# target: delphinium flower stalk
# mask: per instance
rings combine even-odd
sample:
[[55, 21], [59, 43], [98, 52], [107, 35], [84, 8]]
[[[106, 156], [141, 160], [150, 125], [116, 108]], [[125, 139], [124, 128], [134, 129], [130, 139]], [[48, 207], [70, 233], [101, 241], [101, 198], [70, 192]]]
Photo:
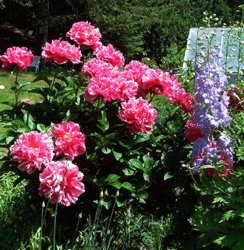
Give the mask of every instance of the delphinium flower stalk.
[[[207, 55], [201, 52], [202, 59], [199, 60], [195, 68], [196, 73], [195, 84], [195, 93], [196, 105], [194, 109], [194, 115], [193, 117], [196, 127], [200, 128], [201, 132], [201, 136], [193, 142], [192, 161], [192, 166], [197, 172], [199, 168], [204, 165], [213, 165], [213, 161], [218, 164], [222, 159], [226, 168], [223, 170], [222, 175], [224, 170], [233, 168], [233, 156], [234, 152], [232, 146], [233, 139], [227, 136], [225, 132], [221, 132], [221, 126], [230, 126], [232, 119], [229, 115], [228, 109], [229, 101], [229, 97], [225, 89], [228, 82], [227, 78], [223, 69], [223, 64], [220, 60], [220, 57], [216, 51], [212, 51]], [[215, 176], [215, 171], [211, 172], [211, 177]], [[219, 62], [215, 62], [219, 59]]]

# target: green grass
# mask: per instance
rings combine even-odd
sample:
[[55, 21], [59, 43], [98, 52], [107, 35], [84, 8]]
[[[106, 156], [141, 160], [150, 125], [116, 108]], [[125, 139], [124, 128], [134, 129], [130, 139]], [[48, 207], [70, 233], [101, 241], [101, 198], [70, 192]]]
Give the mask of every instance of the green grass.
[[[0, 101], [3, 102], [7, 101], [14, 102], [15, 100], [15, 96], [14, 91], [11, 90], [12, 87], [14, 87], [15, 75], [15, 73], [8, 71], [3, 71], [5, 72], [0, 72], [0, 85], [4, 85], [5, 89], [0, 89]], [[33, 72], [27, 72], [23, 71], [19, 73], [18, 77], [19, 83], [28, 82], [32, 82], [38, 75], [42, 75], [47, 76], [47, 74], [45, 73], [41, 73], [37, 74]], [[32, 94], [25, 92], [27, 93], [21, 93], [19, 97], [20, 101], [22, 99], [26, 99], [26, 98], [31, 100], [37, 102], [41, 100], [41, 96], [36, 94]], [[38, 81], [27, 86], [27, 88], [34, 87], [47, 87], [47, 84], [43, 81]], [[0, 111], [1, 111], [7, 108], [7, 106], [3, 104], [0, 103]], [[50, 76], [50, 79], [52, 79], [52, 76]]]

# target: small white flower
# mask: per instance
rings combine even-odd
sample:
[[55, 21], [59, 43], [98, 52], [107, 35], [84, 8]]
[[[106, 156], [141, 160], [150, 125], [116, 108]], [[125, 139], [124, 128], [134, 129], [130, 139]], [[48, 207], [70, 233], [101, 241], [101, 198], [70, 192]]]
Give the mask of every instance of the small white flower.
[[0, 89], [5, 89], [5, 86], [4, 85], [0, 85]]

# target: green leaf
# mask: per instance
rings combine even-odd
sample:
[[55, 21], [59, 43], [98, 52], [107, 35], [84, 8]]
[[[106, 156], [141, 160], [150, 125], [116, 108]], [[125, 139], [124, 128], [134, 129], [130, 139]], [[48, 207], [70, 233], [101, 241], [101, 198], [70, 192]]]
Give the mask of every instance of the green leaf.
[[141, 161], [135, 158], [133, 158], [129, 160], [129, 164], [132, 166], [142, 170], [144, 170], [144, 169], [143, 165]]
[[169, 179], [173, 177], [173, 175], [171, 175], [167, 172], [164, 176], [164, 180], [165, 180]]
[[52, 82], [49, 78], [48, 80], [48, 77], [41, 75], [37, 76], [32, 82], [42, 81], [40, 80], [44, 81], [50, 86]]
[[118, 179], [121, 177], [118, 175], [114, 174], [110, 174], [105, 180], [106, 182], [111, 183], [118, 181]]
[[14, 102], [4, 101], [5, 102], [0, 102], [0, 103], [8, 106], [13, 107], [15, 106], [15, 103]]
[[122, 170], [123, 172], [126, 176], [130, 176], [134, 175], [135, 171], [131, 169], [126, 168]]
[[146, 204], [146, 202], [143, 198], [139, 197], [139, 202], [145, 204]]
[[128, 190], [133, 193], [135, 192], [135, 190], [131, 183], [127, 182], [123, 182], [125, 183], [122, 183], [122, 187]]
[[102, 206], [103, 205], [106, 209], [110, 209], [109, 208], [111, 204], [110, 200], [109, 202], [107, 202], [103, 200]]
[[30, 114], [29, 113], [28, 118], [27, 124], [30, 129], [33, 130], [36, 128], [36, 124], [34, 123], [34, 119], [32, 115]]
[[119, 152], [117, 152], [112, 149], [113, 154], [115, 158], [117, 161], [120, 160], [123, 154]]
[[103, 153], [105, 154], [109, 154], [112, 150], [111, 149], [107, 147], [103, 147], [102, 150]]
[[177, 112], [175, 111], [179, 110], [179, 107], [178, 106], [176, 107], [172, 110], [171, 109], [170, 116], [172, 116]]
[[144, 180], [146, 181], [150, 181], [150, 175], [148, 173], [144, 172], [143, 175]]
[[20, 83], [19, 85], [19, 89], [21, 89], [26, 86], [31, 84], [33, 82], [23, 82], [25, 83]]
[[144, 142], [150, 140], [150, 137], [151, 133], [149, 132], [146, 134], [143, 133], [138, 135], [137, 137], [138, 137], [135, 141], [135, 143], [139, 143]]
[[216, 168], [214, 166], [210, 165], [204, 165], [198, 168], [199, 169], [203, 169]]
[[6, 143], [9, 144], [16, 138], [14, 137], [10, 136], [6, 138]]
[[43, 124], [39, 124], [41, 123], [37, 124], [37, 130], [41, 132], [46, 132], [46, 128], [47, 129], [45, 125]]
[[22, 127], [20, 128], [18, 128], [17, 131], [19, 133], [26, 133], [32, 131], [30, 129], [25, 127], [26, 128]]
[[108, 184], [118, 189], [120, 189], [122, 186], [123, 185], [119, 182], [115, 182]]
[[126, 205], [126, 202], [119, 201], [119, 199], [116, 199], [116, 203], [118, 207], [122, 207], [122, 206]]
[[100, 140], [100, 142], [103, 142], [104, 140], [103, 136], [100, 134], [96, 132], [95, 133], [91, 133], [90, 136], [94, 137]]
[[96, 125], [104, 132], [109, 129], [109, 123], [107, 119], [106, 113], [105, 111], [101, 111], [102, 116], [101, 119], [98, 120], [100, 124], [101, 125]]

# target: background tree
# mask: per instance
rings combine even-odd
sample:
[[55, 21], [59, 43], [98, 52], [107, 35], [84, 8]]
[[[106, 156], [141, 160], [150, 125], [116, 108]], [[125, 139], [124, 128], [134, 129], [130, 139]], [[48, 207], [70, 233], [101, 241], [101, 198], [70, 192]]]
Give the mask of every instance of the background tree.
[[[207, 1], [203, 0], [176, 0], [172, 1], [168, 0], [122, 0], [106, 0], [102, 1], [90, 0], [0, 0], [0, 27], [5, 23], [9, 23], [15, 27], [32, 36], [37, 40], [34, 49], [34, 54], [40, 54], [45, 42], [62, 37], [66, 39], [66, 33], [74, 22], [83, 21], [89, 21], [93, 25], [98, 27], [103, 34], [102, 41], [106, 46], [109, 43], [113, 44], [115, 48], [121, 50], [125, 55], [127, 61], [134, 59], [140, 60], [145, 56], [155, 60], [155, 62], [163, 68], [173, 69], [181, 66], [187, 39], [190, 27], [204, 26], [202, 20], [204, 11], [213, 14], [222, 19], [227, 25], [237, 20], [241, 21], [241, 13], [236, 13], [243, 0], [230, 1], [226, 0]], [[4, 45], [0, 49], [1, 54], [5, 52], [7, 46], [14, 46], [15, 44], [6, 43], [6, 38]]]

